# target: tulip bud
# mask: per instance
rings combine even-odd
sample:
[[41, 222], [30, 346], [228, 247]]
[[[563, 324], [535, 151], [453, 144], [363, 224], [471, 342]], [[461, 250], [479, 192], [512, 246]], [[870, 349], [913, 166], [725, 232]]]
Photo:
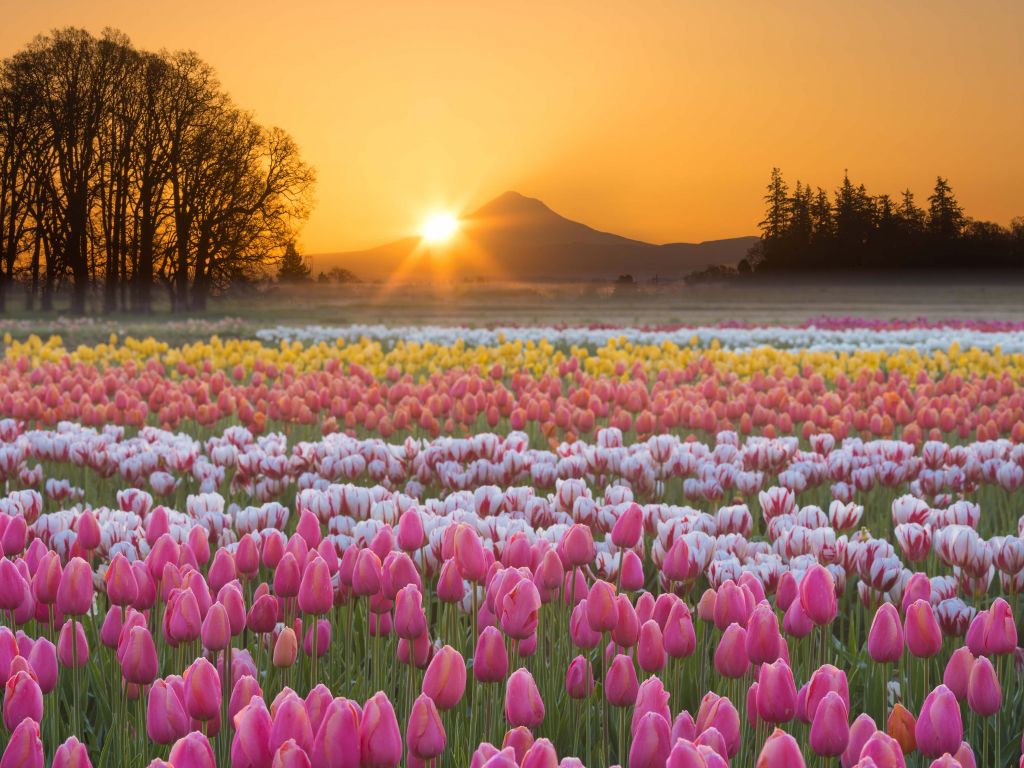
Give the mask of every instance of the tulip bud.
[[180, 739], [174, 744], [170, 751], [168, 762], [175, 767], [190, 768], [217, 768], [211, 745], [208, 738], [198, 731], [193, 731]]
[[893, 663], [898, 661], [902, 655], [904, 642], [903, 631], [898, 613], [893, 605], [889, 603], [882, 603], [875, 614], [868, 636], [868, 653], [876, 663]]
[[985, 717], [992, 716], [1000, 710], [1002, 703], [1002, 694], [1000, 682], [991, 661], [983, 655], [976, 660], [971, 670], [969, 679], [967, 700], [969, 706], [972, 711]]
[[481, 632], [476, 645], [473, 662], [473, 672], [477, 681], [483, 683], [496, 683], [505, 679], [508, 675], [509, 661], [505, 644], [500, 632], [494, 627], [485, 627]]
[[954, 694], [946, 685], [939, 685], [926, 696], [915, 725], [915, 743], [922, 754], [928, 757], [938, 757], [944, 753], [955, 753], [959, 747], [963, 736], [963, 728], [960, 707]]
[[604, 691], [607, 701], [614, 706], [621, 707], [631, 706], [635, 702], [639, 687], [636, 671], [632, 661], [629, 657], [619, 654], [612, 661], [606, 672]]
[[420, 694], [415, 701], [410, 712], [407, 730], [407, 741], [410, 752], [417, 757], [425, 761], [431, 760], [439, 756], [444, 751], [446, 744], [446, 735], [440, 716], [433, 700], [425, 694]]
[[360, 749], [362, 760], [361, 765], [370, 768], [395, 768], [401, 763], [403, 747], [401, 734], [395, 713], [390, 701], [383, 692], [378, 692], [366, 702], [359, 725]]
[[756, 762], [756, 768], [805, 768], [805, 763], [796, 740], [788, 734], [776, 728], [765, 742]]
[[513, 726], [525, 726], [529, 728], [539, 727], [543, 720], [545, 715], [545, 707], [533, 678], [529, 671], [525, 668], [519, 668], [509, 677], [506, 688], [505, 707], [506, 720]]

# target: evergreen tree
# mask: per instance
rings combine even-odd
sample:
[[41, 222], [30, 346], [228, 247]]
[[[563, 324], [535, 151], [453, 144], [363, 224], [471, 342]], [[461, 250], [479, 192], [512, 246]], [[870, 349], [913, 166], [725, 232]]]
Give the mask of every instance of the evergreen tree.
[[311, 269], [297, 249], [294, 241], [288, 243], [281, 259], [278, 274], [278, 282], [297, 283], [308, 281], [311, 273]]
[[937, 179], [933, 194], [928, 198], [929, 202], [928, 218], [927, 222], [929, 233], [942, 240], [954, 240], [959, 237], [965, 224], [965, 217], [947, 180], [939, 176]]
[[771, 179], [767, 188], [767, 193], [763, 198], [767, 204], [767, 211], [765, 220], [759, 223], [762, 233], [762, 237], [766, 240], [780, 237], [787, 228], [789, 207], [788, 186], [783, 179], [780, 168], [772, 168]]

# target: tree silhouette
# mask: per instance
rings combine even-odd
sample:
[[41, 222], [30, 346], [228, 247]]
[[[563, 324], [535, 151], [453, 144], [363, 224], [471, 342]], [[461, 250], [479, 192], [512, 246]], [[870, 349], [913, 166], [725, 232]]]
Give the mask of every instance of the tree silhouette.
[[[1008, 228], [989, 222], [973, 221], [966, 216], [947, 180], [939, 176], [926, 213], [916, 205], [913, 191], [906, 189], [897, 202], [887, 194], [871, 196], [863, 184], [855, 184], [846, 173], [831, 199], [820, 186], [814, 193], [810, 185], [798, 180], [791, 193], [779, 169], [773, 167], [765, 198], [766, 214], [760, 225], [762, 236], [747, 255], [748, 266], [755, 271], [885, 269], [930, 268], [1024, 268], [1024, 225], [1017, 220]], [[738, 270], [717, 268], [692, 276], [695, 281], [739, 274]]]
[[305, 282], [309, 280], [311, 272], [311, 268], [299, 253], [294, 242], [289, 242], [281, 259], [277, 277], [280, 282], [291, 283]]
[[164, 284], [174, 309], [203, 309], [211, 292], [265, 275], [309, 212], [314, 173], [301, 159], [295, 142], [281, 129], [262, 127], [223, 92], [212, 69], [193, 53], [152, 53], [135, 49], [123, 33], [107, 29], [98, 38], [81, 29], [67, 28], [39, 37], [0, 64], [0, 312], [9, 284], [21, 277], [28, 285], [27, 306], [34, 307], [37, 296], [48, 309], [57, 290], [69, 283], [72, 313], [84, 313], [91, 287], [100, 288], [104, 310], [151, 311], [153, 286]]

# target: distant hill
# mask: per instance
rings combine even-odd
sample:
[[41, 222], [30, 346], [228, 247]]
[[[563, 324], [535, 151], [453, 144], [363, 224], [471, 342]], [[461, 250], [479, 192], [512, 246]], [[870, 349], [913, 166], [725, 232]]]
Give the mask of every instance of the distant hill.
[[557, 214], [541, 201], [510, 190], [460, 219], [460, 232], [449, 244], [428, 247], [419, 237], [407, 237], [369, 250], [311, 255], [314, 274], [339, 266], [351, 270], [362, 280], [378, 280], [396, 276], [401, 280], [418, 281], [436, 279], [475, 279], [529, 281], [607, 280], [628, 272], [639, 281], [652, 278], [677, 279], [714, 264], [734, 264], [741, 260], [757, 237], [741, 237], [695, 243], [653, 244], [600, 231]]

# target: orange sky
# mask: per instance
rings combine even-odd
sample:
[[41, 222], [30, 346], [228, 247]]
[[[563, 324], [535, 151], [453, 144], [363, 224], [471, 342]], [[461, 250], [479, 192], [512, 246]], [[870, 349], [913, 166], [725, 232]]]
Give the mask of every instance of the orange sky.
[[846, 168], [872, 192], [897, 192], [909, 185], [924, 198], [938, 173], [948, 176], [969, 214], [1005, 223], [1024, 212], [1024, 5], [1017, 1], [779, 2], [565, 0], [561, 2], [473, 2], [369, 0], [339, 2], [190, 0], [154, 3], [143, 0], [15, 0], [0, 26], [0, 54], [9, 55], [39, 32], [66, 25], [121, 28], [142, 48], [192, 48], [213, 64], [238, 103], [293, 134], [318, 173], [317, 207], [301, 238], [308, 253], [369, 246], [416, 232], [429, 211], [473, 207], [509, 188], [541, 198], [560, 213], [603, 229], [654, 241], [699, 240], [754, 233], [762, 211], [760, 197], [771, 166], [832, 189]]

